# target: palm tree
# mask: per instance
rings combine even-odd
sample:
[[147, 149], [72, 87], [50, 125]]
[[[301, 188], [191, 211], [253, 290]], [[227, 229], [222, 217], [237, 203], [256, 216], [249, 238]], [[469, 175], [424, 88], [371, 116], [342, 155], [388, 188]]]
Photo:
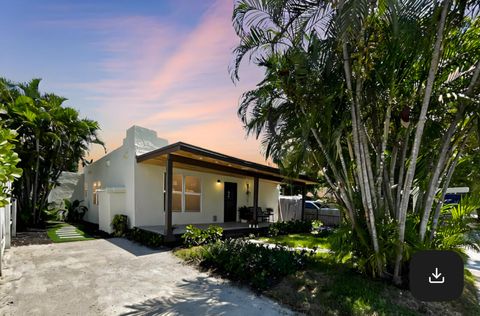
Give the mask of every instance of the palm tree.
[[[346, 218], [365, 248], [372, 274], [382, 276], [393, 275], [395, 282], [401, 282], [401, 266], [405, 261], [404, 254], [405, 232], [408, 216], [418, 217], [421, 224], [417, 237], [423, 241], [430, 214], [434, 194], [441, 185], [445, 185], [446, 175], [455, 158], [454, 149], [470, 131], [464, 124], [478, 113], [464, 110], [470, 108], [479, 92], [476, 84], [478, 79], [471, 67], [480, 61], [480, 42], [472, 36], [480, 30], [478, 19], [472, 20], [468, 14], [477, 10], [473, 1], [438, 3], [424, 0], [386, 1], [341, 1], [337, 2], [302, 0], [241, 0], [236, 3], [232, 20], [241, 44], [235, 49], [231, 72], [233, 80], [239, 80], [239, 64], [246, 57], [265, 69], [265, 77], [257, 89], [244, 93], [238, 112], [249, 133], [262, 137], [266, 155], [272, 157], [285, 172], [295, 173], [307, 171], [325, 179], [344, 206]], [[412, 187], [421, 188], [416, 211], [410, 208]], [[457, 100], [449, 96], [462, 94], [469, 79], [469, 89]], [[397, 249], [393, 255], [386, 250], [392, 245]], [[394, 231], [384, 231], [384, 227], [394, 227]]]

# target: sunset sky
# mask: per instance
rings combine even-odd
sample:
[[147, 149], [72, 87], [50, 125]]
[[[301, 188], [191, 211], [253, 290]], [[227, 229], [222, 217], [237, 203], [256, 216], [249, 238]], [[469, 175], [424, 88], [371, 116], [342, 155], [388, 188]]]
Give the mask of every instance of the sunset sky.
[[[239, 98], [242, 93], [254, 87], [261, 77], [261, 71], [246, 63], [240, 73], [241, 81], [234, 86], [228, 72], [233, 49], [239, 41], [231, 25], [233, 0], [164, 0], [160, 1], [138, 0], [93, 0], [71, 1], [53, 0], [33, 1], [2, 1], [0, 12], [0, 75], [14, 81], [26, 81], [35, 77], [42, 78], [41, 89], [46, 92], [53, 92], [69, 99], [66, 104], [79, 110], [82, 116], [97, 120], [102, 128], [101, 136], [110, 152], [120, 145], [128, 127], [138, 125], [156, 130], [160, 137], [166, 138], [171, 142], [182, 141], [245, 159], [265, 163], [260, 151], [260, 143], [250, 136], [248, 140], [236, 113]], [[103, 154], [101, 148], [92, 148], [91, 157], [96, 159]]]

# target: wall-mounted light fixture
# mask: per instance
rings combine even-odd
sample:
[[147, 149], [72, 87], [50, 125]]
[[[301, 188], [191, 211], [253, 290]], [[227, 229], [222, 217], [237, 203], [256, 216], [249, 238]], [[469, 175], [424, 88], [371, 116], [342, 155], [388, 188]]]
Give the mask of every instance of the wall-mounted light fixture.
[[221, 180], [219, 178], [217, 181], [217, 184], [220, 184], [221, 182]]

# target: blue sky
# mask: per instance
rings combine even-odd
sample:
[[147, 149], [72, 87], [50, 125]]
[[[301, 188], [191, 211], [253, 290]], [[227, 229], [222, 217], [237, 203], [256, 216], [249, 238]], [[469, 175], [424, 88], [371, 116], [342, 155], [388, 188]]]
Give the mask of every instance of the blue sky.
[[[233, 5], [232, 0], [198, 1], [194, 0], [166, 1], [127, 0], [91, 1], [28, 1], [22, 0], [2, 1], [0, 16], [0, 34], [1, 42], [0, 75], [14, 81], [25, 81], [36, 77], [43, 78], [41, 89], [46, 92], [53, 92], [68, 98], [67, 105], [77, 108], [82, 115], [99, 121], [102, 128], [101, 135], [110, 151], [120, 145], [126, 129], [134, 124], [154, 129], [161, 136], [172, 142], [180, 140], [254, 161], [263, 162], [258, 141], [246, 138], [240, 122], [236, 115], [238, 100], [242, 92], [254, 87], [261, 77], [258, 69], [246, 65], [241, 73], [241, 81], [236, 86], [231, 82], [227, 69], [232, 57], [230, 53], [238, 42], [230, 22]], [[103, 153], [99, 148], [92, 149], [92, 157], [96, 158]]]

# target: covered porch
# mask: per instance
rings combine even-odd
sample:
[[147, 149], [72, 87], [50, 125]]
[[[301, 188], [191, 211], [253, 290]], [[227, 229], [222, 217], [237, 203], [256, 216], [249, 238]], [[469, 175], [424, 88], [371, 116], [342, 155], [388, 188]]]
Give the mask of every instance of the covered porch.
[[[174, 235], [183, 234], [187, 223], [178, 223], [172, 222], [172, 215], [173, 209], [173, 168], [233, 177], [240, 177], [252, 179], [253, 189], [253, 199], [251, 205], [253, 212], [253, 221], [249, 223], [238, 223], [236, 217], [217, 221], [215, 216], [214, 222], [195, 221], [192, 213], [192, 224], [201, 228], [205, 228], [209, 225], [218, 225], [227, 230], [256, 229], [262, 227], [268, 227], [269, 223], [259, 223], [258, 219], [261, 215], [261, 209], [259, 205], [259, 190], [260, 180], [278, 183], [288, 182], [302, 187], [304, 202], [307, 184], [315, 184], [315, 181], [304, 176], [293, 179], [287, 178], [281, 174], [279, 169], [247, 161], [215, 152], [195, 146], [179, 142], [161, 148], [136, 157], [138, 163], [158, 165], [164, 167], [165, 173], [164, 192], [165, 196], [164, 217], [164, 225], [138, 225], [139, 228], [164, 235], [166, 240], [173, 239]], [[225, 203], [219, 200], [215, 203]], [[304, 210], [303, 206], [302, 215]]]

